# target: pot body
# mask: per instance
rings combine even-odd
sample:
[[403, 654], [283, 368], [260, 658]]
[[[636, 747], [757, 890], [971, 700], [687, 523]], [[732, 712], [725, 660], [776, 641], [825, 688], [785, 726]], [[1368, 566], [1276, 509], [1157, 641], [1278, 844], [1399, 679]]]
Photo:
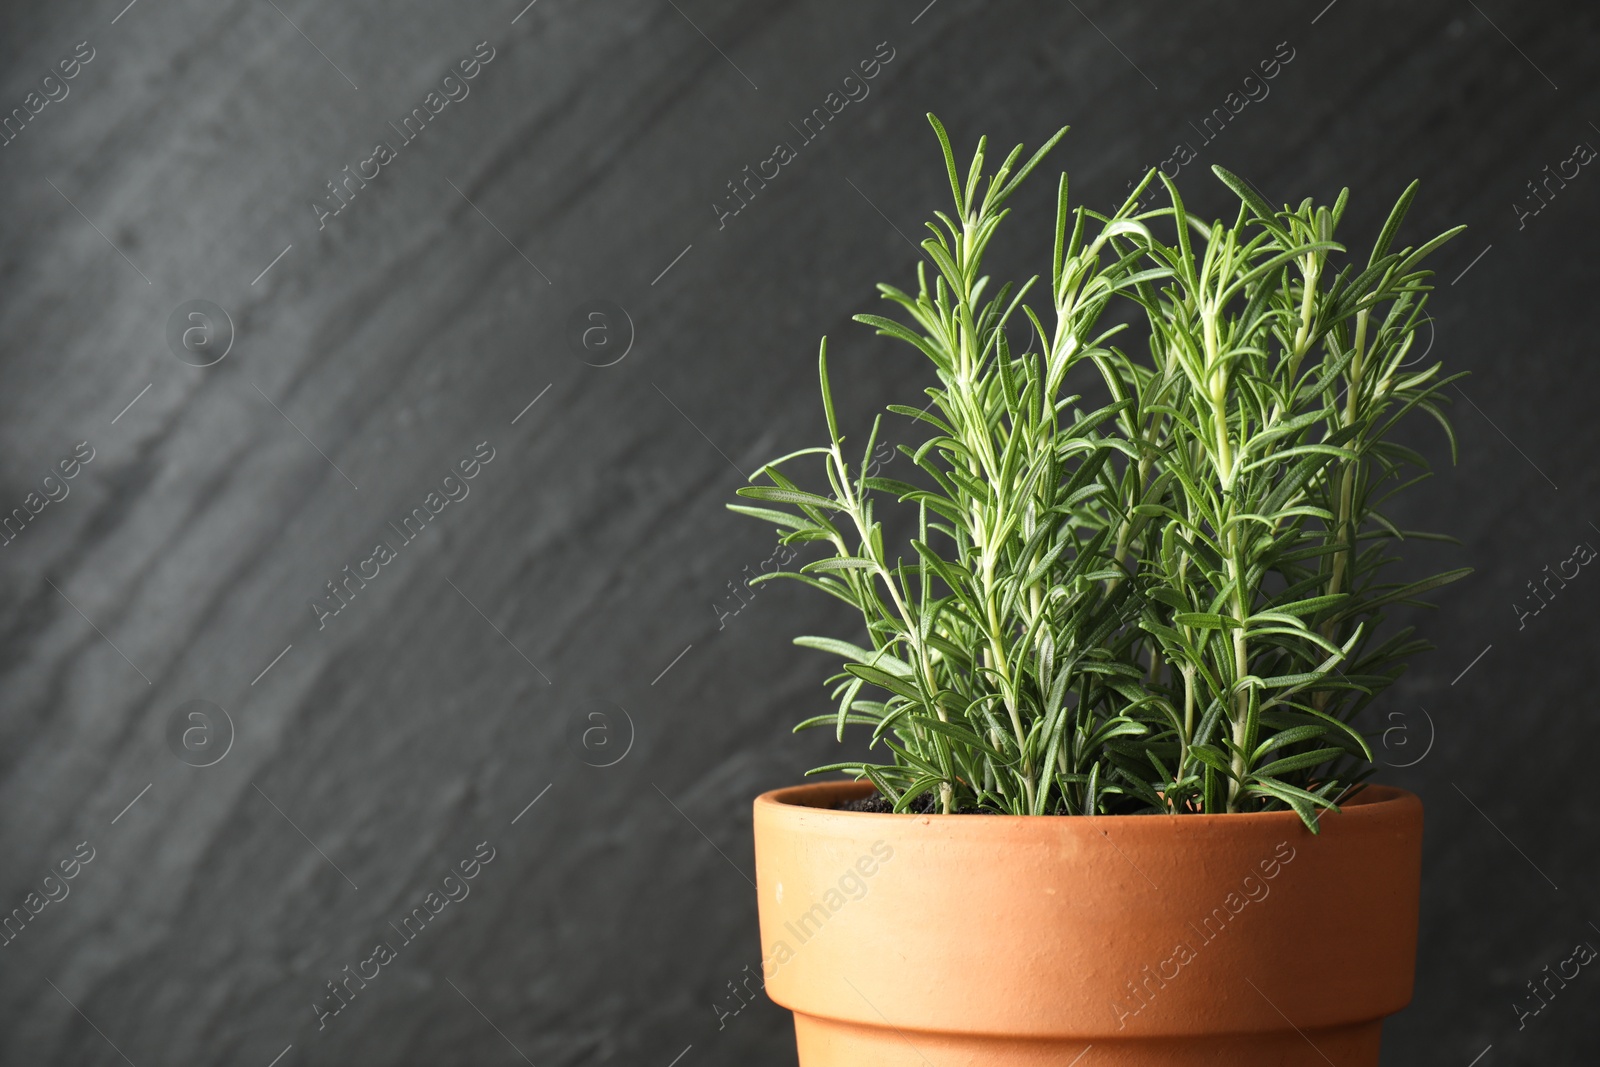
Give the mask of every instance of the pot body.
[[1374, 785], [1320, 820], [1321, 834], [1312, 835], [1292, 811], [1226, 815], [1059, 817], [888, 815], [832, 810], [835, 803], [872, 792], [868, 783], [810, 784], [765, 794], [755, 801], [754, 820], [764, 981], [771, 998], [794, 1012], [801, 1067], [1068, 1067], [1184, 1067], [1201, 1064], [1377, 1067], [1382, 1017], [1402, 1009], [1411, 998], [1419, 902], [1422, 808], [1417, 796]]

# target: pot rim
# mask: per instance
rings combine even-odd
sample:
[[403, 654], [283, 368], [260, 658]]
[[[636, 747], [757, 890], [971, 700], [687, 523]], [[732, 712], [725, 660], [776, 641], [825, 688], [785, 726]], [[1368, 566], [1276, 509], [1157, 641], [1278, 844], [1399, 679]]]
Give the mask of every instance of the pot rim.
[[[1190, 813], [1178, 814], [1047, 815], [900, 813], [851, 811], [832, 807], [837, 801], [861, 798], [877, 791], [869, 780], [837, 779], [789, 786], [763, 792], [754, 799], [755, 812], [807, 812], [809, 818], [891, 820], [913, 819], [951, 824], [978, 818], [986, 825], [1011, 825], [1023, 822], [1033, 825], [1052, 823], [1070, 824], [1074, 820], [1112, 820], [1149, 825], [1162, 821], [1176, 821], [1187, 827], [1199, 828], [1223, 823], [1240, 828], [1248, 824], [1269, 825], [1274, 822], [1302, 823], [1298, 814], [1292, 808], [1274, 811], [1203, 814]], [[1399, 787], [1367, 783], [1362, 785], [1340, 804], [1340, 813], [1353, 808], [1366, 808], [1373, 816], [1399, 805], [1421, 802], [1415, 794]]]

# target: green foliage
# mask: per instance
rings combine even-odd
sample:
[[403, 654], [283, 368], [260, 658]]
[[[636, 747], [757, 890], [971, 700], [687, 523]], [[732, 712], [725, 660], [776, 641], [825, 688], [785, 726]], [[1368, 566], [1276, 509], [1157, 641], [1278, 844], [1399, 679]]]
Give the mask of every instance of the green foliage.
[[[739, 490], [761, 506], [729, 506], [779, 526], [785, 542], [825, 541], [832, 552], [793, 573], [773, 573], [834, 595], [862, 613], [866, 644], [809, 636], [796, 641], [844, 660], [831, 682], [836, 710], [799, 726], [865, 727], [886, 761], [830, 765], [869, 779], [902, 810], [931, 792], [944, 812], [979, 809], [1021, 814], [1244, 811], [1291, 807], [1309, 824], [1370, 772], [1372, 751], [1352, 720], [1425, 646], [1408, 629], [1385, 633], [1383, 610], [1464, 575], [1460, 570], [1409, 583], [1390, 578], [1398, 541], [1429, 536], [1398, 530], [1381, 510], [1389, 498], [1428, 473], [1424, 458], [1389, 438], [1409, 412], [1427, 412], [1449, 433], [1440, 365], [1411, 366], [1431, 273], [1420, 265], [1454, 230], [1413, 249], [1392, 247], [1416, 186], [1404, 192], [1363, 264], [1333, 239], [1347, 201], [1274, 210], [1238, 177], [1214, 168], [1242, 203], [1232, 225], [1194, 217], [1165, 176], [1167, 206], [1141, 208], [1155, 172], [1110, 216], [1070, 204], [1061, 175], [1046, 318], [1025, 301], [1040, 279], [993, 291], [980, 266], [1012, 194], [1066, 131], [1061, 131], [1022, 165], [1021, 145], [987, 175], [983, 139], [963, 180], [943, 127], [929, 115], [944, 152], [957, 213], [936, 212], [913, 294], [879, 286], [902, 316], [856, 318], [922, 352], [937, 375], [925, 407], [889, 406], [928, 432], [918, 447], [899, 447], [916, 469], [915, 482], [866, 475], [882, 424], [875, 422], [858, 464], [846, 453], [831, 394], [825, 340], [818, 363], [829, 442], [773, 461], [760, 472], [769, 483]], [[1067, 391], [1069, 373], [1087, 360], [1105, 392], [1093, 403]], [[783, 471], [819, 456], [828, 487], [805, 488]], [[898, 504], [915, 534], [888, 539], [877, 507]], [[1030, 338], [1021, 352], [1011, 349], [1010, 331]]]

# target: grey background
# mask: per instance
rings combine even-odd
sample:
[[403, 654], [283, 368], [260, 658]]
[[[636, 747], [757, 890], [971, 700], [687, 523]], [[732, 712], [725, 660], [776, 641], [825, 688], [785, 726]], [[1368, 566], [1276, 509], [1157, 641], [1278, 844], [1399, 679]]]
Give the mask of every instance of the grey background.
[[[972, 3], [734, 5], [720, 0], [429, 4], [112, 1], [9, 5], [0, 14], [0, 103], [8, 111], [82, 39], [96, 56], [0, 155], [0, 508], [10, 511], [82, 440], [96, 458], [0, 555], [0, 905], [9, 912], [82, 840], [96, 857], [0, 956], [0, 1063], [323, 1063], [792, 1063], [787, 1014], [763, 1001], [718, 1024], [712, 1005], [758, 958], [747, 801], [835, 754], [825, 736], [790, 737], [789, 724], [821, 706], [827, 658], [789, 646], [793, 633], [849, 623], [797, 587], [764, 585], [735, 614], [732, 586], [771, 554], [770, 532], [723, 509], [745, 470], [820, 436], [814, 345], [827, 332], [850, 427], [923, 387], [917, 360], [849, 323], [882, 279], [908, 284], [920, 222], [949, 197], [924, 112], [939, 112], [966, 153], [980, 132], [1004, 149], [1074, 124], [1052, 163], [1072, 173], [1074, 196], [1102, 208], [1181, 140], [1201, 150], [1179, 180], [1201, 211], [1232, 210], [1205, 168], [1223, 162], [1279, 201], [1354, 189], [1347, 233], [1368, 240], [1406, 180], [1424, 179], [1410, 240], [1459, 221], [1472, 229], [1439, 256], [1435, 354], [1474, 374], [1457, 409], [1461, 462], [1452, 469], [1436, 433], [1417, 438], [1442, 467], [1400, 513], [1463, 538], [1437, 560], [1480, 568], [1420, 621], [1437, 646], [1379, 709], [1387, 780], [1419, 790], [1429, 813], [1417, 1000], [1386, 1027], [1385, 1064], [1593, 1063], [1600, 979], [1585, 973], [1520, 1032], [1512, 1005], [1526, 982], [1600, 932], [1594, 898], [1595, 582], [1586, 572], [1519, 630], [1515, 598], [1597, 532], [1593, 234], [1600, 182], [1589, 167], [1520, 226], [1513, 205], [1581, 140], [1600, 145], [1594, 5], [1474, 2], [1163, 5]], [[482, 841], [497, 851], [473, 885], [320, 1033], [312, 1001]], [[497, 52], [472, 85], [320, 232], [311, 202], [483, 40]], [[496, 458], [322, 630], [308, 602], [485, 440]], [[796, 161], [721, 229], [712, 203], [885, 40], [895, 58]], [[224, 307], [238, 334], [226, 359], [206, 369], [180, 363], [164, 341], [169, 314], [192, 298]], [[226, 708], [234, 733], [225, 759], [202, 769], [180, 762], [165, 737], [179, 705], [198, 698]], [[1051, 177], [1019, 196], [997, 274], [1045, 268]], [[567, 325], [593, 299], [625, 307], [637, 337], [620, 363], [589, 366]], [[1193, 130], [1282, 41], [1295, 58], [1211, 143]]]

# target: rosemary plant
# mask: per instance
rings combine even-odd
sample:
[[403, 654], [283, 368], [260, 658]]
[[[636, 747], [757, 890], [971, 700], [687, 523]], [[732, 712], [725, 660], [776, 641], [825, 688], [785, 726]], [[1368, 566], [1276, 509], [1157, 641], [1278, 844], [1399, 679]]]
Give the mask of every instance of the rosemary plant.
[[[1383, 611], [1466, 573], [1460, 570], [1406, 583], [1389, 577], [1397, 542], [1430, 536], [1398, 530], [1380, 510], [1390, 496], [1428, 473], [1424, 458], [1389, 438], [1409, 411], [1428, 412], [1449, 432], [1439, 365], [1408, 366], [1429, 285], [1422, 261], [1456, 230], [1414, 248], [1391, 248], [1416, 187], [1406, 189], [1363, 266], [1349, 264], [1334, 236], [1347, 201], [1274, 210], [1237, 177], [1216, 169], [1242, 203], [1233, 225], [1196, 219], [1164, 175], [1170, 206], [1140, 209], [1154, 172], [1110, 216], [1068, 203], [1067, 176], [1060, 176], [1047, 312], [1042, 318], [1026, 300], [1040, 279], [992, 291], [981, 262], [1017, 188], [1066, 132], [1064, 128], [1022, 165], [1021, 145], [988, 175], [982, 139], [963, 181], [945, 130], [932, 115], [957, 210], [930, 223], [915, 295], [880, 285], [905, 320], [862, 314], [858, 320], [919, 350], [936, 372], [925, 407], [888, 406], [929, 433], [917, 446], [899, 446], [917, 469], [917, 483], [869, 475], [881, 415], [855, 463], [835, 418], [824, 339], [818, 365], [829, 443], [773, 460], [732, 509], [776, 524], [786, 543], [825, 541], [831, 553], [794, 572], [773, 572], [840, 598], [862, 614], [865, 644], [823, 636], [796, 639], [845, 661], [831, 681], [836, 709], [796, 727], [863, 725], [890, 759], [828, 765], [869, 779], [895, 807], [1022, 814], [1251, 811], [1290, 806], [1309, 824], [1370, 772], [1371, 750], [1353, 720], [1424, 645], [1408, 628], [1384, 634]], [[1105, 395], [1093, 403], [1068, 390], [1070, 372], [1089, 362]], [[807, 488], [784, 472], [802, 457], [820, 457], [827, 485]], [[899, 504], [915, 533], [890, 538], [876, 508]], [[1029, 344], [1014, 352], [1007, 326], [1025, 321]], [[1130, 310], [1147, 328], [1107, 322]]]

